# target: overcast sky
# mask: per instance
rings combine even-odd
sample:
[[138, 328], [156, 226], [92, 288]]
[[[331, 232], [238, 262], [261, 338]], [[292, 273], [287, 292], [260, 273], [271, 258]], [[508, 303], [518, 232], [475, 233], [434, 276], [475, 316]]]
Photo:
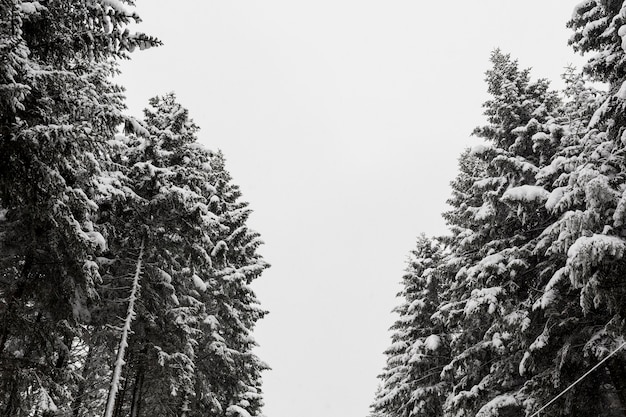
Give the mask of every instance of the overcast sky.
[[484, 77], [490, 53], [496, 46], [518, 58], [522, 67], [533, 67], [533, 75], [557, 81], [566, 64], [583, 62], [567, 45], [569, 30], [564, 27], [576, 2], [557, 0], [451, 0], [445, 1], [395, 0], [177, 0], [137, 0], [137, 10], [144, 21], [138, 29], [162, 39], [163, 47], [135, 53], [122, 67], [123, 75], [116, 80], [126, 87], [130, 113], [138, 115], [150, 96], [174, 91], [201, 129], [200, 135], [206, 146], [224, 151], [229, 169], [254, 211], [250, 224], [264, 236], [263, 256], [273, 265], [254, 286], [269, 315], [257, 326], [258, 354], [274, 369], [263, 376], [267, 417], [366, 417], [384, 362], [382, 352], [390, 343], [388, 331], [406, 256], [420, 232], [435, 236], [446, 232], [441, 216], [461, 150], [473, 143], [468, 134], [483, 121], [481, 104], [487, 99]]

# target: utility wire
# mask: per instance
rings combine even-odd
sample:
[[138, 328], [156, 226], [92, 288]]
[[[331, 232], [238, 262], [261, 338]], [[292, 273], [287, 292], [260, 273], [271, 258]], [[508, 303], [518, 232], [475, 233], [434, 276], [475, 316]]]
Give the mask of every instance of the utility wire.
[[626, 346], [626, 342], [624, 342], [607, 356], [573, 383], [555, 397], [533, 414], [529, 417], [534, 417], [538, 416], [540, 412], [541, 412], [553, 403], [568, 391], [594, 371], [615, 354], [625, 346]]

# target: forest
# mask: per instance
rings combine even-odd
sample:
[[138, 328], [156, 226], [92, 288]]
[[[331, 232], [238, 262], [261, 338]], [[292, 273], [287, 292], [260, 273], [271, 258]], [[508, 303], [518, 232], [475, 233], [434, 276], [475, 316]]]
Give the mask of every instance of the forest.
[[260, 374], [267, 366], [252, 352], [255, 342], [251, 335], [256, 321], [265, 315], [249, 285], [269, 266], [257, 252], [261, 237], [246, 226], [250, 211], [224, 165], [224, 156], [199, 144], [198, 129], [173, 94], [152, 98], [141, 121], [126, 115], [123, 88], [110, 81], [120, 59], [128, 58], [131, 51], [160, 45], [158, 39], [127, 28], [140, 17], [117, 0], [43, 1], [28, 2], [9, 0], [0, 3], [0, 415], [9, 417], [34, 416], [257, 416], [262, 405]]
[[450, 210], [443, 214], [451, 233], [435, 238], [420, 236], [410, 254], [402, 284], [392, 336], [378, 390], [371, 406], [371, 417], [464, 416], [486, 417], [591, 416], [623, 417], [626, 412], [625, 296], [626, 212], [626, 4], [620, 1], [588, 0], [578, 3], [568, 24], [573, 32], [569, 41], [574, 50], [590, 57], [582, 72], [570, 68], [562, 75], [566, 86], [562, 91], [553, 91], [547, 79], [532, 80], [530, 70], [520, 68], [516, 60], [496, 49], [485, 77], [490, 99], [483, 104], [487, 123], [472, 132], [485, 142], [466, 151], [459, 159], [459, 167], [449, 200]]
[[[124, 87], [113, 82], [120, 60], [131, 58], [133, 51], [161, 46], [157, 37], [130, 30], [141, 20], [128, 0], [2, 0], [0, 12], [0, 417], [115, 417], [166, 416], [262, 417], [262, 372], [270, 368], [255, 353], [254, 325], [266, 315], [250, 285], [270, 266], [260, 254], [261, 236], [249, 227], [250, 208], [226, 168], [224, 155], [202, 145], [198, 127], [173, 93], [151, 98], [141, 119], [131, 116], [125, 106]], [[576, 6], [569, 24], [573, 49], [590, 57], [583, 69], [568, 68], [562, 77], [566, 88], [553, 90], [548, 79], [535, 79], [508, 54], [495, 49], [485, 78], [490, 99], [484, 103], [485, 124], [473, 132], [485, 142], [462, 153], [445, 217], [450, 233], [437, 237], [419, 236], [407, 264], [379, 388], [372, 401], [370, 417], [505, 417], [626, 416], [626, 281], [626, 1], [584, 0]]]

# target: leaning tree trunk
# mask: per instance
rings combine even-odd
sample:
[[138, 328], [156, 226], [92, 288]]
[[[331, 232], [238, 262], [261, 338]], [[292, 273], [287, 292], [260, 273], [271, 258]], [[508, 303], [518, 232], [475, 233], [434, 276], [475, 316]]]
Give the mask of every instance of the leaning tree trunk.
[[114, 410], [116, 396], [119, 389], [119, 383], [122, 369], [124, 362], [125, 351], [128, 344], [128, 335], [130, 331], [132, 321], [135, 317], [134, 304], [138, 296], [140, 286], [139, 281], [141, 273], [141, 269], [144, 245], [143, 239], [140, 248], [140, 252], [137, 261], [127, 312], [118, 349], [115, 365], [111, 380], [104, 417], [112, 417]]

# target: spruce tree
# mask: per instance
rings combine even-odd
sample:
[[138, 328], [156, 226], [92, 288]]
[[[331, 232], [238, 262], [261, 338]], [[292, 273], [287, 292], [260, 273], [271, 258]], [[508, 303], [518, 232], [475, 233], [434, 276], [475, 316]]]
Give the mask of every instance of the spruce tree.
[[558, 113], [559, 99], [545, 80], [531, 81], [529, 71], [519, 69], [516, 61], [496, 50], [492, 55], [493, 69], [487, 72], [488, 91], [493, 97], [484, 104], [489, 124], [474, 132], [488, 143], [475, 148], [461, 165], [461, 173], [454, 185], [455, 189], [452, 201], [453, 210], [445, 215], [453, 234], [447, 241], [451, 252], [445, 263], [448, 283], [448, 290], [439, 312], [445, 319], [450, 332], [454, 335], [451, 346], [453, 359], [443, 370], [442, 375], [454, 387], [446, 402], [446, 413], [453, 415], [473, 415], [485, 407], [520, 408], [520, 403], [512, 395], [523, 382], [516, 370], [525, 344], [523, 335], [528, 330], [529, 318], [527, 297], [529, 292], [528, 277], [534, 273], [537, 261], [532, 252], [533, 243], [543, 229], [546, 216], [544, 205], [550, 192], [536, 183], [535, 174], [549, 161], [558, 147], [562, 132], [555, 118]]
[[[123, 204], [111, 204], [100, 220], [106, 226], [114, 259], [105, 259], [102, 268], [108, 271], [102, 300], [114, 300], [123, 296], [118, 289], [123, 287], [126, 259], [132, 255], [139, 235], [145, 240], [145, 265], [133, 334], [129, 340], [129, 350], [125, 373], [126, 387], [121, 389], [117, 413], [172, 415], [226, 415], [234, 410], [256, 415], [261, 407], [260, 371], [266, 367], [250, 352], [254, 342], [250, 334], [256, 320], [264, 315], [248, 285], [268, 266], [255, 251], [262, 241], [246, 225], [249, 210], [246, 203], [239, 202], [240, 193], [225, 170], [222, 155], [206, 149], [197, 142], [198, 128], [172, 94], [151, 99], [143, 124], [133, 127], [135, 132], [118, 138], [118, 160], [124, 173], [120, 178], [129, 195]], [[104, 302], [103, 324], [107, 322], [116, 310], [107, 311], [109, 303]]]
[[400, 316], [392, 327], [392, 345], [384, 352], [387, 356], [387, 365], [380, 377], [382, 384], [372, 405], [373, 412], [377, 415], [400, 417], [427, 416], [435, 416], [441, 414], [446, 385], [438, 378], [444, 363], [447, 363], [449, 351], [447, 346], [449, 341], [442, 323], [431, 318], [439, 304], [440, 284], [437, 268], [441, 260], [442, 250], [440, 243], [423, 235], [417, 239], [416, 248], [411, 252], [406, 271], [402, 281], [403, 289], [397, 296], [403, 301], [394, 311]]
[[139, 19], [135, 14], [125, 11], [121, 3], [81, 1], [27, 2], [12, 0], [0, 4], [0, 66], [0, 205], [2, 212], [2, 301], [0, 337], [0, 407], [5, 415], [20, 416], [47, 408], [67, 410], [71, 389], [77, 381], [70, 365], [76, 349], [80, 349], [81, 325], [90, 321], [90, 304], [94, 299], [100, 278], [95, 258], [106, 249], [106, 242], [94, 221], [97, 215], [96, 197], [100, 170], [98, 158], [106, 149], [106, 143], [122, 119], [121, 90], [108, 80], [114, 69], [110, 59], [124, 55], [135, 46], [147, 47], [158, 43], [155, 39], [125, 30], [126, 24]]
[[[624, 289], [620, 282], [623, 271], [623, 252], [624, 246], [621, 197], [624, 188], [621, 134], [624, 130], [622, 83], [624, 79], [624, 52], [622, 45], [624, 10], [620, 2], [592, 1], [579, 3], [569, 24], [575, 30], [570, 42], [579, 52], [594, 52], [584, 70], [593, 80], [608, 83], [609, 94], [589, 94], [589, 89], [574, 88], [573, 111], [583, 123], [570, 124], [567, 143], [540, 180], [552, 182], [555, 187], [546, 206], [557, 219], [545, 229], [536, 251], [545, 257], [545, 277], [537, 284], [544, 291], [534, 304], [540, 326], [519, 368], [533, 375], [526, 387], [529, 391], [544, 392], [543, 403], [580, 377], [583, 369], [589, 369], [616, 348], [624, 338], [623, 302]], [[608, 415], [622, 416], [626, 397], [624, 393], [624, 355], [619, 353], [615, 358], [580, 382], [549, 410], [546, 415], [596, 415], [598, 407], [605, 409]], [[588, 109], [596, 110], [592, 116]]]

